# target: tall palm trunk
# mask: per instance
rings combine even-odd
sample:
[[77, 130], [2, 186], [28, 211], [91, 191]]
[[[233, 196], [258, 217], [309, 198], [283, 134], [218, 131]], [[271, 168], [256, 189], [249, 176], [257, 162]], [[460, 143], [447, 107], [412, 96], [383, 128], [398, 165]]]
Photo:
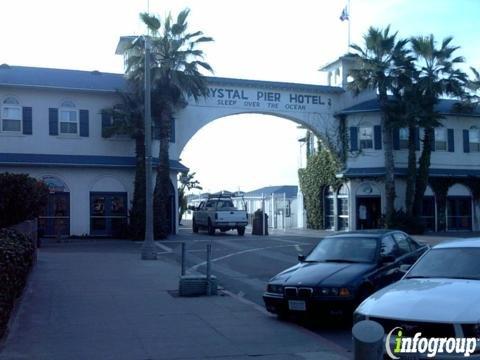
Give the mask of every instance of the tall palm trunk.
[[416, 176], [416, 137], [416, 128], [413, 119], [409, 119], [408, 122], [409, 123], [408, 130], [409, 134], [408, 147], [408, 162], [406, 182], [405, 202], [406, 212], [407, 216], [411, 217], [413, 214], [415, 194]]
[[385, 226], [388, 228], [392, 223], [395, 210], [394, 204], [396, 195], [395, 190], [395, 179], [394, 172], [395, 168], [394, 164], [393, 143], [393, 129], [387, 111], [386, 112], [388, 99], [385, 86], [379, 86], [379, 95], [380, 105], [382, 109], [381, 116], [382, 135], [383, 139], [385, 170], [385, 185], [386, 203]]
[[145, 216], [146, 206], [145, 167], [145, 144], [143, 135], [135, 135], [136, 167], [134, 185], [134, 192], [131, 211], [130, 212], [130, 227], [131, 237], [136, 240], [142, 240], [145, 236]]
[[422, 216], [423, 208], [423, 200], [425, 191], [428, 185], [428, 180], [432, 148], [433, 148], [434, 128], [431, 126], [426, 126], [424, 132], [423, 147], [421, 155], [419, 159], [419, 163], [417, 175], [416, 180], [415, 197], [414, 208], [414, 216], [418, 217]]
[[157, 173], [155, 185], [153, 206], [154, 208], [154, 234], [156, 239], [165, 239], [171, 231], [172, 216], [171, 195], [171, 185], [169, 159], [169, 138], [171, 122], [170, 119], [171, 117], [169, 113], [165, 111], [161, 111], [160, 128], [160, 133], [159, 162], [157, 169]]

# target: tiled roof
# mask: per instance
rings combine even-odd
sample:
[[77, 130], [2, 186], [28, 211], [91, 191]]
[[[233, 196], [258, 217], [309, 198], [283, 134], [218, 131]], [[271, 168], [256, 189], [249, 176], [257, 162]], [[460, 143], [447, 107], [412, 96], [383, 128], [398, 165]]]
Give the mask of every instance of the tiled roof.
[[258, 189], [245, 193], [245, 197], [258, 197], [262, 196], [268, 197], [274, 194], [278, 195], [282, 195], [285, 193], [287, 198], [293, 198], [297, 196], [298, 190], [298, 186], [286, 185], [281, 186], [275, 186], [265, 187]]
[[[109, 73], [105, 73], [97, 71], [88, 71], [45, 68], [14, 66], [4, 64], [0, 66], [0, 86], [15, 86], [80, 90], [85, 91], [114, 92], [117, 90], [125, 90], [126, 86], [126, 81], [123, 74]], [[207, 81], [210, 85], [250, 87], [270, 89], [313, 92], [334, 93], [340, 93], [344, 92], [343, 88], [328, 86], [280, 82], [253, 80], [216, 77], [206, 77]]]
[[122, 74], [106, 73], [95, 71], [88, 71], [70, 70], [47, 68], [26, 67], [20, 66], [10, 66], [4, 64], [0, 66], [0, 85], [7, 86], [34, 87], [60, 89], [66, 89], [102, 92], [114, 92], [125, 88], [125, 79]]
[[[480, 117], [480, 109], [477, 107], [471, 112], [460, 111], [455, 108], [455, 106], [458, 102], [457, 100], [441, 99], [434, 109], [442, 115], [461, 116], [465, 116]], [[337, 112], [336, 116], [337, 115], [348, 115], [357, 113], [376, 112], [380, 110], [378, 99], [371, 99], [366, 101], [365, 101]]]

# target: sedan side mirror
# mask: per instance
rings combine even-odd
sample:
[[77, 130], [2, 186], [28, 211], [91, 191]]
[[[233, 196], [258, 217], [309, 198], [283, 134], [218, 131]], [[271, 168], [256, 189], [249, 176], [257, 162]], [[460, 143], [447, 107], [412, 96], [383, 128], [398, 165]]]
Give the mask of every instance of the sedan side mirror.
[[299, 254], [298, 257], [298, 261], [300, 262], [304, 262], [306, 258], [306, 256], [302, 254]]
[[192, 205], [190, 205], [189, 207], [188, 205], [188, 210], [195, 211], [196, 209], [196, 207]]
[[382, 256], [380, 259], [380, 263], [383, 264], [392, 263], [396, 261], [395, 257], [391, 255], [386, 255], [388, 256]]

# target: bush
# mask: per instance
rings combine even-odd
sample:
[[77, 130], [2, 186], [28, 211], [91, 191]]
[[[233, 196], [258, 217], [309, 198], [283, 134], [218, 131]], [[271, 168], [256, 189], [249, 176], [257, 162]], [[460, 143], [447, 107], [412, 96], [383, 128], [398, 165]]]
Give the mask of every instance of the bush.
[[1, 173], [0, 178], [0, 228], [9, 227], [24, 221], [32, 219], [38, 216], [47, 202], [48, 194], [48, 188], [44, 183], [33, 178], [25, 174], [21, 174]]
[[8, 229], [0, 229], [0, 339], [4, 335], [15, 300], [19, 297], [23, 290], [25, 283], [34, 261], [34, 247], [31, 241], [24, 235], [14, 230]]

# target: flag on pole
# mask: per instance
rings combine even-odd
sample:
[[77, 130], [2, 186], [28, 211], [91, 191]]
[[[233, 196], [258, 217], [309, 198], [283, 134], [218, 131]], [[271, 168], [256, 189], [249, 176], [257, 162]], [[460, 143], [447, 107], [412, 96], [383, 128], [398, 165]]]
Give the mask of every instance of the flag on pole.
[[347, 5], [343, 8], [343, 9], [341, 14], [339, 18], [342, 21], [349, 20], [349, 17]]

